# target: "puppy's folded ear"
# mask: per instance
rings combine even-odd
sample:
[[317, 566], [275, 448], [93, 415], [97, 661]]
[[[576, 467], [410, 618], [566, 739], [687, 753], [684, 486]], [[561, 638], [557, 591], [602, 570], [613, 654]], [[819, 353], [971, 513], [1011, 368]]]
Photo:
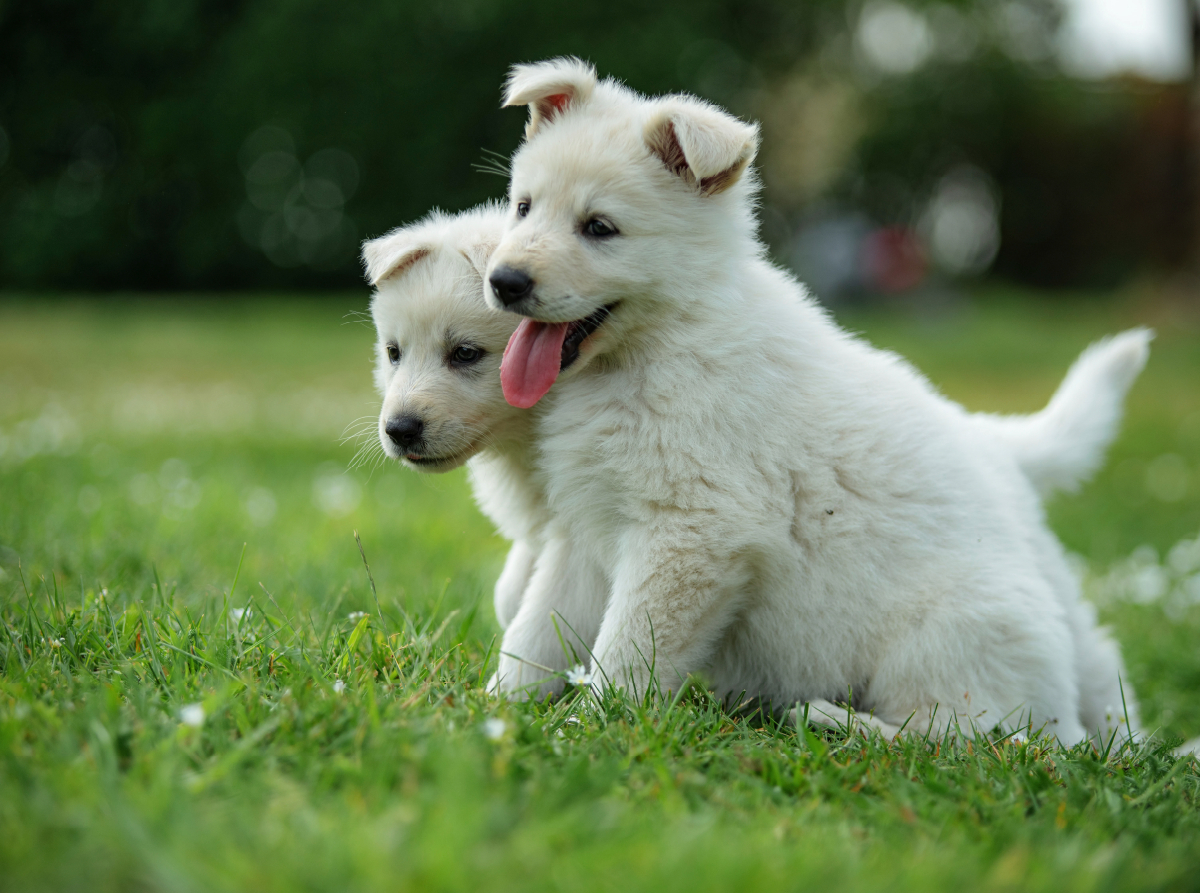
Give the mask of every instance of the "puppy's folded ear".
[[375, 286], [388, 279], [398, 276], [418, 261], [431, 253], [430, 247], [422, 241], [416, 239], [409, 228], [401, 228], [381, 237], [364, 243], [362, 255], [367, 280], [370, 285]]
[[481, 238], [477, 241], [461, 249], [461, 252], [472, 265], [481, 278], [485, 278], [488, 265], [491, 257], [499, 243], [499, 237], [494, 238]]
[[571, 106], [586, 101], [591, 95], [597, 80], [594, 67], [575, 57], [561, 57], [540, 63], [517, 65], [512, 68], [505, 86], [503, 107], [526, 105], [530, 107], [530, 116], [526, 128], [526, 139], [531, 138], [540, 126], [551, 121]]
[[675, 96], [664, 100], [645, 126], [644, 137], [651, 151], [660, 158], [668, 169], [695, 185], [703, 195], [718, 194], [734, 185], [757, 153], [759, 138], [758, 127], [741, 121], [718, 108], [693, 97]]

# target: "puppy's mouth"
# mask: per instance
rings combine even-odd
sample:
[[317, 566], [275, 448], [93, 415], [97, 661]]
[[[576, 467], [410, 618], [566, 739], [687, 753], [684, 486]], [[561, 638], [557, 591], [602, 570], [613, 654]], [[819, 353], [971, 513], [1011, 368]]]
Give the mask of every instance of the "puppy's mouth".
[[403, 454], [404, 461], [417, 468], [430, 471], [447, 470], [462, 463], [462, 454], [440, 457], [423, 455], [413, 452]]
[[501, 382], [506, 401], [514, 407], [529, 408], [535, 405], [549, 390], [560, 373], [568, 368], [579, 358], [581, 345], [606, 321], [616, 304], [602, 307], [584, 319], [563, 323], [548, 323], [527, 318], [523, 320], [509, 340], [501, 365]]

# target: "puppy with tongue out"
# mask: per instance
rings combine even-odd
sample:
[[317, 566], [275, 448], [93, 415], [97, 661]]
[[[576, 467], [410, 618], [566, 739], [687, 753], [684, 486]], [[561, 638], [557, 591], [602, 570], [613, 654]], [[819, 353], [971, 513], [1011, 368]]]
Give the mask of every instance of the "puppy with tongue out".
[[[757, 130], [696, 99], [643, 100], [613, 83], [598, 83], [591, 68], [574, 59], [514, 68], [505, 103], [531, 109], [524, 143], [514, 158], [509, 211], [501, 240], [488, 266], [484, 295], [493, 307], [523, 317], [507, 344], [500, 370], [504, 398], [513, 407], [539, 409], [534, 424], [538, 472], [559, 533], [609, 574], [610, 590], [594, 605], [601, 627], [591, 656], [594, 685], [609, 681], [643, 693], [656, 682], [668, 688], [693, 669], [703, 669], [715, 637], [737, 610], [740, 596], [726, 597], [745, 573], [745, 566], [725, 566], [716, 555], [727, 549], [718, 503], [746, 495], [724, 467], [745, 456], [740, 429], [705, 426], [703, 416], [717, 419], [740, 399], [738, 385], [705, 376], [739, 376], [752, 352], [739, 357], [723, 338], [742, 324], [721, 255], [736, 245], [757, 256], [745, 203], [753, 182], [742, 177], [757, 147]], [[523, 655], [502, 647], [497, 683], [501, 691], [513, 690]], [[696, 539], [694, 521], [717, 519]], [[651, 670], [654, 653], [671, 659]]]
[[[547, 543], [571, 542], [606, 578], [585, 614], [601, 619], [590, 653], [592, 684], [623, 686], [637, 695], [677, 689], [690, 674], [702, 673], [721, 697], [755, 696], [782, 708], [808, 701], [810, 718], [847, 715], [829, 702], [852, 690], [861, 721], [882, 731], [991, 728], [1016, 715], [1073, 743], [1104, 724], [1080, 709], [1081, 690], [1101, 706], [1116, 688], [1120, 661], [1086, 609], [1034, 491], [1001, 438], [931, 388], [908, 364], [843, 332], [790, 275], [771, 264], [757, 235], [756, 179], [749, 168], [758, 148], [758, 129], [693, 96], [642, 97], [573, 58], [513, 68], [504, 101], [530, 108], [525, 140], [513, 158], [504, 231], [485, 272], [484, 296], [494, 308], [522, 316], [500, 366], [504, 398], [515, 407], [533, 407], [533, 465], [556, 531]], [[497, 678], [499, 691], [515, 691], [531, 644], [558, 633], [530, 612], [506, 630]], [[554, 605], [563, 577], [532, 580], [524, 596], [529, 604]]]

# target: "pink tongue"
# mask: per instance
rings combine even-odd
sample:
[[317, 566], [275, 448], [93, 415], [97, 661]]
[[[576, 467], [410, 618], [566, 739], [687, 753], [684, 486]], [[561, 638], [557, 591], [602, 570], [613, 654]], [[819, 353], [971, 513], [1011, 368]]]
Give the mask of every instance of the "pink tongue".
[[510, 338], [503, 357], [500, 370], [502, 387], [507, 402], [514, 407], [531, 408], [549, 391], [560, 371], [562, 346], [570, 323], [546, 323], [524, 319]]

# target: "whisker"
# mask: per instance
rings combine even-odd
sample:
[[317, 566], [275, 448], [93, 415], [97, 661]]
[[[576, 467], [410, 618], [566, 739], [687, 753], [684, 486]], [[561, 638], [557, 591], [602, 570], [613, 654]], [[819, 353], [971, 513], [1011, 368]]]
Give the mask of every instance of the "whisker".
[[483, 156], [481, 162], [471, 164], [472, 168], [479, 172], [500, 176], [506, 179], [511, 175], [510, 159], [501, 153], [485, 148], [481, 150]]
[[343, 444], [362, 439], [365, 435], [374, 431], [378, 423], [378, 415], [360, 417], [348, 423], [344, 428], [339, 442]]
[[377, 437], [373, 439], [362, 444], [349, 462], [349, 469], [357, 469], [365, 467], [369, 464], [372, 472], [378, 467], [382, 460], [387, 458]]

